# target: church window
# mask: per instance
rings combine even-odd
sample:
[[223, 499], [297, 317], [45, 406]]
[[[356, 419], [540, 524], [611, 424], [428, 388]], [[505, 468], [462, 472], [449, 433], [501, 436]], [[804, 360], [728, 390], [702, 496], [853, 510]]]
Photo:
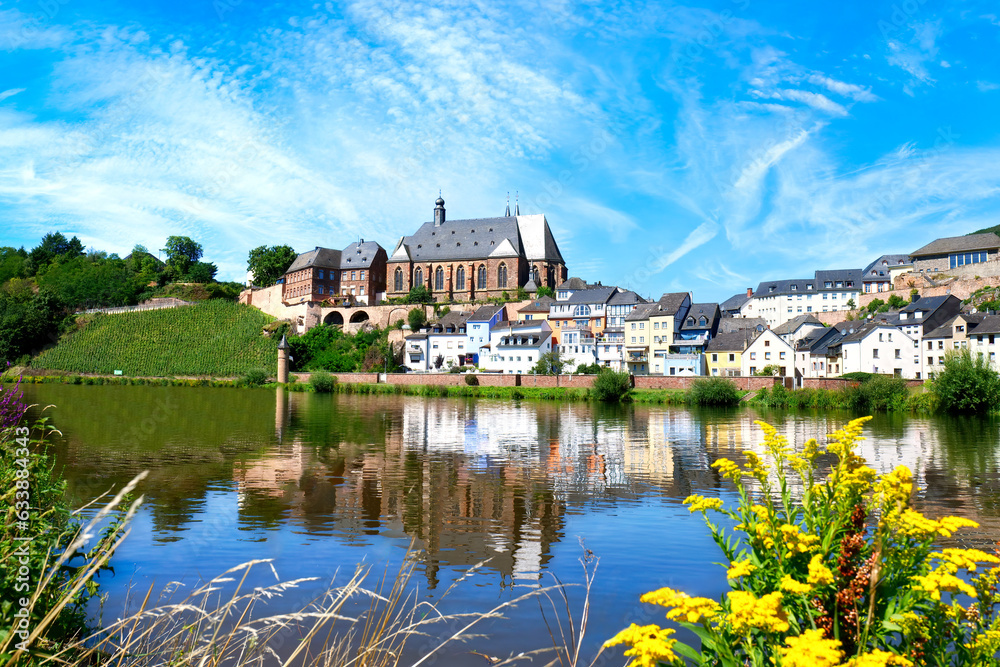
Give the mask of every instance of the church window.
[[439, 291], [444, 290], [444, 273], [443, 268], [439, 266], [435, 272], [435, 290]]
[[422, 269], [418, 267], [414, 271], [414, 286], [423, 285], [423, 280]]
[[461, 290], [465, 290], [465, 270], [463, 266], [459, 266], [456, 272], [456, 289]]
[[477, 283], [478, 289], [486, 289], [487, 285], [487, 271], [484, 265], [481, 265], [478, 270], [477, 275]]
[[497, 284], [498, 288], [507, 288], [507, 268], [505, 263], [501, 263], [498, 268], [497, 280]]
[[398, 292], [403, 291], [403, 272], [401, 268], [397, 267], [394, 274], [394, 291]]

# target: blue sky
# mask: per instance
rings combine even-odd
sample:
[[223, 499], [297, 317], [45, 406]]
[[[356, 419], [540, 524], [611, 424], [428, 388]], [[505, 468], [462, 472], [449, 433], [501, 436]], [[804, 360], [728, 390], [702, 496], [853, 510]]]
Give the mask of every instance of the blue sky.
[[0, 3], [0, 244], [31, 247], [50, 229], [78, 235], [88, 246], [126, 254], [136, 242], [159, 249], [169, 234], [198, 239], [224, 278], [242, 279], [248, 249], [263, 244], [341, 247], [361, 236], [388, 247], [430, 217], [440, 188], [451, 219], [502, 215], [507, 192], [518, 192], [522, 213], [544, 213], [554, 229], [572, 274], [656, 296], [665, 291], [692, 291], [698, 301], [720, 300], [768, 278], [809, 276], [815, 269], [861, 267], [881, 254], [911, 251], [936, 237], [962, 234], [1000, 222], [1000, 13], [996, 2], [913, 0], [830, 4], [728, 0], [711, 3], [489, 2], [420, 2], [266, 3], [249, 0], [150, 1], [38, 0]]

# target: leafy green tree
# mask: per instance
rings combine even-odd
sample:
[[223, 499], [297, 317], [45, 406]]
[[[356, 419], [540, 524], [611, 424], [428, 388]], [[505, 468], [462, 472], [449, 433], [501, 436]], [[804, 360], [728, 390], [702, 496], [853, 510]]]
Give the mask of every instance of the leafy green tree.
[[44, 288], [35, 293], [12, 293], [8, 288], [0, 292], [0, 361], [8, 361], [12, 363], [24, 355], [37, 353], [46, 346], [56, 342], [65, 316], [63, 305], [56, 295], [49, 289]]
[[849, 310], [853, 310], [856, 308], [856, 304], [853, 298], [852, 298], [847, 301], [845, 305]]
[[191, 265], [184, 277], [185, 282], [202, 283], [209, 283], [214, 281], [217, 270], [216, 264], [198, 261]]
[[887, 304], [890, 308], [897, 309], [901, 308], [907, 305], [908, 302], [903, 298], [898, 295], [894, 294], [888, 297]]
[[764, 377], [771, 376], [777, 376], [780, 372], [780, 366], [772, 364], [768, 364], [756, 372], [755, 375]]
[[531, 372], [543, 375], [559, 375], [564, 371], [566, 364], [561, 358], [557, 349], [541, 355], [533, 368]]
[[867, 310], [869, 314], [873, 314], [878, 311], [882, 306], [886, 305], [886, 302], [878, 298], [874, 298], [867, 306]]
[[203, 254], [202, 246], [189, 237], [183, 236], [168, 236], [164, 250], [167, 256], [167, 265], [177, 277], [187, 274], [192, 265], [200, 260]]
[[416, 333], [421, 328], [427, 324], [427, 318], [423, 308], [419, 308], [408, 311], [407, 320], [412, 332]]
[[59, 232], [45, 234], [42, 238], [42, 242], [29, 253], [25, 265], [26, 275], [35, 275], [57, 259], [70, 260], [84, 254], [84, 248], [82, 242], [75, 236], [68, 240]]
[[547, 285], [544, 285], [539, 287], [537, 291], [536, 296], [540, 298], [543, 297], [555, 297], [555, 292], [553, 288]]
[[27, 254], [23, 247], [19, 249], [15, 249], [12, 247], [2, 247], [0, 250], [0, 285], [12, 278], [19, 278], [25, 276], [25, 262]]
[[429, 304], [434, 302], [434, 298], [431, 292], [423, 285], [418, 285], [411, 288], [407, 295], [404, 299], [404, 303], [409, 304]]
[[991, 366], [988, 359], [982, 354], [973, 355], [967, 348], [957, 351], [950, 351], [946, 356], [943, 371], [933, 380], [932, 389], [939, 398], [941, 407], [948, 412], [958, 414], [983, 414], [1000, 407], [1000, 376]]
[[288, 268], [294, 261], [297, 255], [294, 249], [287, 245], [267, 247], [262, 245], [249, 251], [247, 265], [248, 270], [253, 273], [253, 284], [258, 286], [265, 287], [273, 285], [284, 275]]
[[519, 286], [516, 290], [515, 294], [516, 296], [516, 300], [521, 301], [526, 300], [530, 297], [528, 293], [523, 287]]

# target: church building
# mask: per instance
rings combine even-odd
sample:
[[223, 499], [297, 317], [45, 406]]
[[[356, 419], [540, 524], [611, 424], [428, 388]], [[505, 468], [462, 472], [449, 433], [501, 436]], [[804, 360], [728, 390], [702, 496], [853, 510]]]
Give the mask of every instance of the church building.
[[403, 297], [413, 286], [424, 285], [438, 301], [470, 301], [502, 296], [505, 291], [510, 297], [519, 286], [531, 293], [541, 286], [555, 287], [567, 278], [567, 268], [544, 215], [520, 215], [518, 209], [513, 216], [508, 209], [503, 217], [457, 220], [446, 220], [444, 199], [437, 198], [433, 221], [424, 223], [413, 235], [401, 237], [387, 261], [386, 280], [388, 297]]

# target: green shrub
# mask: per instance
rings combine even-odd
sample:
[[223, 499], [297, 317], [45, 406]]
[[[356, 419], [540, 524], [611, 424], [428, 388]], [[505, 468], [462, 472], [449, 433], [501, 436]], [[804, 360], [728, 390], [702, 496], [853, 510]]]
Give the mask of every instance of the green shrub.
[[940, 401], [941, 408], [950, 413], [961, 414], [983, 414], [997, 408], [1000, 403], [1000, 377], [983, 354], [973, 356], [968, 348], [946, 355], [943, 371], [933, 380], [932, 389]]
[[855, 386], [847, 389], [847, 404], [848, 408], [858, 413], [899, 411], [905, 408], [908, 395], [908, 390], [905, 379], [881, 375], [875, 375]]
[[464, 381], [467, 386], [478, 386], [479, 382], [478, 377], [474, 374], [469, 373], [465, 375]]
[[268, 377], [267, 373], [261, 369], [252, 369], [244, 374], [240, 379], [240, 385], [248, 387], [258, 387], [266, 384]]
[[333, 392], [337, 383], [337, 379], [329, 373], [325, 371], [317, 371], [311, 374], [310, 384], [315, 392], [320, 393], [328, 393]]
[[630, 374], [624, 371], [619, 372], [605, 369], [595, 377], [592, 390], [592, 395], [596, 400], [604, 402], [629, 402], [631, 398], [632, 387]]
[[689, 399], [692, 404], [707, 406], [730, 406], [737, 405], [740, 401], [740, 393], [735, 384], [731, 380], [721, 377], [710, 377], [710, 378], [694, 381], [691, 386]]
[[407, 318], [410, 329], [415, 333], [426, 324], [427, 320], [426, 315], [423, 308], [418, 308], [409, 311]]

